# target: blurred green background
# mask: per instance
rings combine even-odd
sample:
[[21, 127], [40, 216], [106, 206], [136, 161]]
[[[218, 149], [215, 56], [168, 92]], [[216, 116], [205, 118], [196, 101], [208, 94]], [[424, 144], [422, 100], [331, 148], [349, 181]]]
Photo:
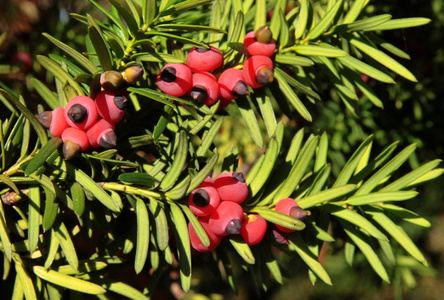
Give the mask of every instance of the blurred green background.
[[[359, 117], [354, 117], [332, 96], [333, 101], [318, 102], [312, 124], [304, 124], [316, 132], [328, 132], [332, 143], [329, 158], [334, 168], [332, 173], [337, 174], [346, 160], [363, 139], [370, 134], [375, 134], [376, 148], [381, 149], [395, 141], [400, 141], [399, 149], [414, 141], [419, 144], [415, 157], [409, 161], [412, 168], [429, 160], [444, 157], [444, 47], [444, 0], [381, 1], [370, 1], [367, 13], [372, 14], [389, 13], [395, 18], [416, 17], [427, 17], [433, 21], [427, 25], [404, 30], [384, 31], [382, 37], [411, 55], [411, 60], [400, 61], [418, 78], [417, 84], [396, 77], [397, 85], [390, 86], [376, 82], [369, 82], [377, 94], [384, 102], [385, 108], [381, 110], [364, 101], [360, 101]], [[418, 188], [421, 195], [406, 203], [407, 208], [417, 212], [431, 221], [432, 225], [428, 230], [401, 224], [428, 258], [431, 269], [417, 268], [412, 278], [397, 270], [393, 270], [391, 285], [383, 284], [362, 256], [358, 255], [352, 269], [346, 264], [342, 250], [334, 245], [327, 246], [323, 259], [334, 285], [330, 287], [320, 282], [313, 287], [308, 279], [307, 270], [296, 261], [283, 261], [283, 265], [291, 266], [286, 270], [292, 278], [285, 281], [283, 286], [276, 284], [265, 293], [257, 294], [248, 277], [239, 278], [239, 292], [235, 296], [226, 284], [209, 275], [204, 261], [196, 259], [195, 263], [194, 290], [215, 299], [369, 299], [442, 299], [444, 294], [444, 193], [444, 178], [440, 178]], [[69, 13], [96, 13], [86, 0], [1, 0], [0, 8], [0, 87], [23, 94], [31, 110], [36, 111], [36, 105], [41, 102], [29, 83], [33, 76], [45, 82], [53, 82], [34, 60], [35, 54], [60, 53], [41, 33], [46, 32], [75, 48], [83, 49], [85, 27], [69, 17]], [[163, 278], [157, 299], [166, 299], [173, 296], [169, 293], [170, 278]], [[248, 154], [254, 156], [255, 148], [247, 142], [242, 147], [248, 163]], [[12, 286], [11, 280], [0, 282], [0, 290], [5, 291]], [[235, 135], [242, 136], [242, 128]], [[344, 241], [337, 239], [338, 247]]]

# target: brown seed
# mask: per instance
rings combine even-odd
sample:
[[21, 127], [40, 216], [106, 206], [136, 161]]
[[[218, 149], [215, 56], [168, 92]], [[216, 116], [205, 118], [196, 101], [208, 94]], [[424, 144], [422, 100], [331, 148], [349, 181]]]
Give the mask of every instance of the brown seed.
[[258, 42], [266, 44], [270, 43], [272, 40], [272, 33], [269, 27], [267, 26], [262, 26], [256, 30], [255, 33], [255, 38]]
[[114, 91], [118, 89], [121, 85], [123, 81], [122, 73], [112, 70], [108, 71], [105, 71], [101, 76], [100, 81], [101, 85], [105, 90], [110, 91]]
[[298, 206], [295, 206], [291, 207], [289, 215], [294, 218], [298, 219], [302, 219], [306, 217], [307, 216], [307, 212]]
[[52, 112], [50, 111], [45, 111], [36, 116], [37, 120], [46, 128], [49, 128], [52, 120]]
[[239, 234], [240, 232], [242, 223], [241, 220], [237, 219], [232, 219], [228, 224], [225, 229], [225, 232], [229, 234]]
[[256, 73], [256, 80], [259, 84], [263, 85], [271, 83], [274, 79], [274, 74], [273, 70], [266, 66], [263, 66], [258, 69]]
[[237, 172], [233, 174], [232, 177], [238, 181], [242, 183], [245, 183], [245, 179], [243, 173], [241, 172]]
[[239, 97], [248, 95], [249, 93], [247, 85], [242, 81], [238, 81], [234, 86], [232, 90], [232, 94], [236, 97]]
[[102, 136], [100, 139], [99, 145], [104, 148], [108, 149], [116, 147], [117, 143], [117, 137], [114, 131], [109, 131], [103, 135]]
[[141, 79], [143, 74], [143, 69], [142, 67], [138, 65], [134, 65], [127, 68], [121, 73], [124, 81], [129, 84], [135, 83]]
[[67, 160], [71, 159], [75, 156], [81, 152], [81, 147], [77, 144], [69, 140], [66, 140], [63, 145], [63, 152], [65, 160]]
[[191, 89], [191, 93], [190, 93], [192, 100], [193, 100], [199, 103], [203, 103], [208, 97], [208, 93], [206, 88], [202, 86], [198, 85], [196, 85]]
[[83, 105], [79, 104], [73, 104], [75, 105], [71, 106], [67, 113], [70, 120], [75, 123], [82, 123], [86, 119], [88, 112], [87, 114], [87, 110]]
[[118, 109], [123, 110], [125, 110], [128, 104], [128, 98], [126, 96], [122, 95], [115, 95], [113, 101], [114, 99], [114, 103]]

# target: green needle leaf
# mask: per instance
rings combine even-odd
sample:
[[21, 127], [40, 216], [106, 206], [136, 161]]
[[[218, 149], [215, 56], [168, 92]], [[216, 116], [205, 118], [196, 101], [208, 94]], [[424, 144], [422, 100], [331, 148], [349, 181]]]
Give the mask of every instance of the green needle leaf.
[[326, 32], [327, 30], [331, 25], [338, 12], [343, 5], [343, 0], [339, 0], [329, 9], [321, 19], [319, 23], [318, 23], [310, 30], [305, 39], [306, 40], [312, 40], [316, 39], [322, 34]]
[[291, 246], [293, 250], [297, 252], [300, 257], [315, 274], [328, 285], [332, 285], [331, 279], [328, 274], [324, 268], [313, 254], [308, 248], [305, 242], [301, 238], [298, 234], [289, 234], [288, 237]]
[[92, 74], [96, 73], [98, 71], [96, 67], [84, 56], [69, 46], [46, 33], [42, 34], [51, 42], [62, 50], [69, 55], [76, 61]]
[[385, 282], [390, 283], [388, 275], [379, 257], [375, 252], [370, 245], [367, 237], [362, 233], [357, 230], [350, 224], [346, 222], [341, 221], [342, 226], [347, 234], [356, 245], [362, 252], [372, 267], [375, 271]]
[[366, 54], [372, 58], [379, 63], [396, 73], [413, 82], [417, 82], [417, 80], [413, 74], [407, 69], [395, 60], [386, 54], [367, 43], [363, 40], [359, 38], [355, 37], [350, 37], [349, 42], [358, 49]]
[[33, 266], [33, 270], [36, 275], [42, 279], [46, 281], [65, 288], [77, 291], [82, 293], [96, 295], [105, 294], [106, 290], [100, 286], [91, 282], [86, 281], [75, 277], [70, 276], [51, 270], [47, 270], [42, 266], [35, 265], [37, 266]]
[[149, 220], [148, 211], [145, 203], [141, 198], [136, 197], [136, 205], [137, 227], [137, 236], [135, 257], [134, 264], [135, 271], [138, 275], [143, 269], [147, 258], [149, 245], [149, 232]]
[[372, 216], [373, 219], [393, 237], [409, 254], [420, 262], [427, 268], [428, 264], [425, 258], [421, 252], [415, 244], [401, 227], [395, 224], [390, 218], [386, 216], [382, 210], [372, 207], [365, 210], [366, 213]]
[[166, 175], [165, 175], [160, 184], [160, 188], [163, 190], [169, 190], [174, 184], [180, 175], [186, 162], [187, 157], [188, 153], [188, 139], [186, 131], [182, 130], [176, 135], [178, 140], [177, 143], [177, 150], [174, 157], [171, 167]]

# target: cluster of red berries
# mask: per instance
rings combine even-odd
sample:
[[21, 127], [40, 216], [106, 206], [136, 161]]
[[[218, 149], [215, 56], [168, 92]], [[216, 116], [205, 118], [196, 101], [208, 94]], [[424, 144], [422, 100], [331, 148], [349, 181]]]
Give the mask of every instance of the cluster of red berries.
[[187, 54], [187, 64], [176, 64], [170, 63], [165, 65], [157, 77], [157, 85], [160, 90], [169, 95], [177, 97], [183, 96], [187, 94], [195, 101], [203, 104], [209, 106], [213, 105], [219, 98], [221, 101], [219, 109], [226, 107], [231, 101], [240, 97], [248, 95], [248, 85], [252, 88], [258, 88], [273, 81], [274, 76], [273, 71], [273, 63], [270, 58], [274, 53], [276, 45], [271, 32], [268, 26], [264, 26], [254, 31], [250, 32], [245, 36], [244, 43], [249, 55], [243, 66], [243, 70], [235, 68], [229, 68], [221, 72], [217, 77], [211, 73], [220, 68], [223, 64], [223, 55], [216, 47], [202, 48], [193, 47]]
[[61, 137], [63, 142], [63, 153], [66, 160], [70, 159], [79, 153], [84, 151], [90, 148], [95, 149], [101, 147], [109, 149], [115, 147], [117, 138], [114, 130], [117, 123], [121, 121], [124, 116], [128, 100], [129, 93], [123, 89], [119, 90], [122, 85], [134, 83], [140, 79], [143, 73], [143, 69], [139, 66], [136, 65], [126, 68], [123, 72], [107, 71], [101, 74], [100, 83], [103, 89], [94, 99], [86, 96], [76, 96], [69, 100], [65, 108], [61, 107], [57, 107], [52, 111], [46, 111], [38, 115], [37, 118], [43, 126], [49, 129], [50, 133], [53, 137]]
[[63, 141], [63, 153], [66, 160], [70, 159], [79, 153], [91, 148], [97, 148], [102, 147], [107, 148], [111, 148], [116, 146], [115, 124], [123, 118], [128, 99], [128, 92], [119, 92], [101, 91], [94, 100], [86, 96], [77, 96], [71, 99], [67, 104], [65, 108], [61, 107], [57, 107], [52, 111], [46, 111], [38, 115], [37, 118], [50, 132], [53, 137], [61, 137]]
[[[267, 230], [267, 222], [264, 218], [257, 214], [251, 213], [244, 213], [241, 203], [247, 199], [249, 193], [249, 189], [241, 172], [226, 172], [218, 176], [214, 181], [208, 176], [200, 186], [193, 190], [188, 199], [190, 209], [196, 216], [209, 238], [210, 242], [208, 247], [201, 242], [191, 223], [188, 226], [191, 244], [194, 249], [200, 252], [204, 252], [211, 251], [219, 245], [224, 235], [240, 234], [246, 243], [251, 246], [259, 243], [263, 238]], [[294, 199], [290, 198], [286, 198], [279, 201], [276, 205], [275, 210], [284, 214], [300, 219], [306, 216], [306, 212], [299, 207]], [[292, 232], [292, 230], [275, 224], [277, 231], [285, 233]]]

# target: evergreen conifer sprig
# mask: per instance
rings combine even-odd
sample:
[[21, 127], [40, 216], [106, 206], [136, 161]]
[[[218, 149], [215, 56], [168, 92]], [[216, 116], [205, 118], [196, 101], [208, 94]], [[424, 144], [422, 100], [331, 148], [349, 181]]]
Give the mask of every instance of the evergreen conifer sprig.
[[[117, 147], [92, 149], [66, 161], [63, 137], [50, 137], [22, 96], [6, 88], [0, 89], [0, 100], [9, 112], [0, 122], [1, 167], [0, 184], [0, 249], [4, 257], [3, 279], [15, 275], [14, 297], [30, 299], [62, 299], [69, 291], [106, 297], [116, 293], [131, 299], [148, 299], [153, 293], [162, 274], [178, 267], [181, 287], [186, 293], [191, 289], [194, 254], [193, 243], [198, 242], [208, 248], [214, 240], [201, 218], [196, 216], [189, 202], [190, 194], [203, 185], [209, 176], [247, 170], [240, 181], [248, 187], [248, 197], [241, 205], [244, 214], [261, 216], [269, 226], [260, 245], [249, 245], [242, 235], [229, 235], [210, 253], [199, 254], [213, 267], [219, 265], [234, 291], [239, 268], [251, 275], [257, 288], [266, 290], [271, 276], [279, 283], [283, 282], [282, 261], [286, 255], [302, 261], [313, 284], [319, 279], [329, 285], [334, 284], [320, 257], [326, 243], [338, 248], [337, 239], [342, 239], [345, 259], [351, 266], [357, 251], [361, 252], [382, 281], [390, 282], [392, 270], [401, 266], [408, 271], [407, 259], [428, 266], [427, 259], [399, 223], [403, 221], [422, 227], [430, 227], [429, 221], [399, 204], [417, 197], [416, 186], [442, 175], [440, 160], [434, 160], [403, 174], [404, 165], [414, 153], [416, 145], [412, 144], [399, 151], [397, 141], [380, 151], [374, 149], [373, 136], [355, 138], [362, 142], [342, 165], [331, 159], [331, 153], [338, 150], [330, 134], [317, 132], [312, 124], [321, 112], [314, 113], [318, 101], [338, 105], [342, 113], [361, 126], [360, 116], [384, 106], [383, 95], [377, 95], [366, 81], [368, 77], [385, 84], [394, 84], [397, 75], [411, 81], [417, 81], [414, 75], [392, 56], [406, 58], [407, 54], [379, 37], [380, 31], [426, 25], [430, 20], [423, 18], [393, 19], [390, 14], [368, 16], [366, 0], [308, 1], [241, 1], [201, 0], [173, 1], [133, 0], [101, 2], [89, 0], [100, 14], [70, 15], [84, 25], [85, 49], [76, 49], [47, 33], [42, 33], [62, 54], [37, 55], [37, 61], [54, 79], [56, 92], [34, 77], [30, 83], [48, 108], [64, 107], [73, 97], [86, 95], [94, 99], [103, 89], [103, 74], [108, 71], [124, 74], [120, 88], [127, 91], [128, 103], [123, 120], [114, 126]], [[277, 46], [272, 58], [274, 66], [273, 81], [259, 88], [249, 88], [249, 94], [238, 98], [224, 112], [222, 99], [210, 107], [197, 103], [188, 96], [171, 96], [159, 90], [155, 82], [165, 64], [186, 64], [187, 53], [194, 47], [203, 49], [218, 48], [223, 55], [224, 63], [212, 73], [218, 77], [227, 68], [244, 69], [250, 54], [243, 42], [246, 33], [268, 25]], [[142, 289], [110, 274], [129, 269], [131, 274], [149, 278]], [[287, 198], [296, 200], [301, 217], [281, 212], [276, 208], [280, 200]], [[222, 134], [232, 138], [229, 126], [240, 121], [238, 145], [223, 144]], [[244, 141], [255, 149], [255, 161], [246, 167]], [[127, 70], [141, 66], [141, 79], [129, 82]]]

